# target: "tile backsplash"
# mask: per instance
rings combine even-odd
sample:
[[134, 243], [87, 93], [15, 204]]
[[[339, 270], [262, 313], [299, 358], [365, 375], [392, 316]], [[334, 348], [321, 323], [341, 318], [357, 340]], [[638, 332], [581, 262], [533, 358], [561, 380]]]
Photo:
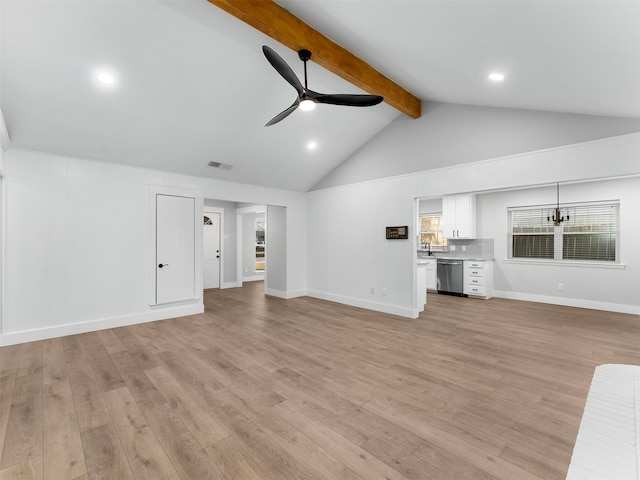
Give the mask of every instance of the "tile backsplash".
[[[469, 257], [481, 259], [490, 259], [494, 258], [494, 239], [488, 239], [458, 240], [449, 239], [448, 242], [449, 247], [448, 252], [444, 253], [437, 252], [435, 256], [441, 256], [467, 258]], [[418, 251], [418, 258], [427, 257], [427, 252]], [[455, 246], [455, 249], [450, 248]]]

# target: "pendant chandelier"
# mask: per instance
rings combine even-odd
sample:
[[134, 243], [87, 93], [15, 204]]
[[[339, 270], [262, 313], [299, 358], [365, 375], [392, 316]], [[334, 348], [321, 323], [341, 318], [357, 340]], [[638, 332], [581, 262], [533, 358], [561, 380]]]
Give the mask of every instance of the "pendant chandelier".
[[[557, 201], [555, 211], [553, 216], [547, 216], [547, 221], [553, 221], [554, 225], [554, 226], [558, 226], [562, 223], [561, 222], [565, 221], [565, 216], [561, 216], [560, 212], [559, 203], [559, 183], [556, 184], [557, 196]], [[566, 218], [567, 222], [570, 218], [567, 214]]]

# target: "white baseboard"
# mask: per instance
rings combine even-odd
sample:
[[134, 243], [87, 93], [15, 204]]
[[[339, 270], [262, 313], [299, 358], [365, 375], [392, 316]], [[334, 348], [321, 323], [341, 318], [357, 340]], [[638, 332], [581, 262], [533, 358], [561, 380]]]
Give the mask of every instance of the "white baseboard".
[[301, 297], [307, 295], [306, 290], [284, 291], [272, 289], [265, 287], [265, 294], [268, 295], [284, 299], [289, 299]]
[[539, 295], [513, 292], [497, 291], [493, 291], [494, 297], [517, 300], [551, 304], [565, 306], [615, 312], [620, 313], [640, 315], [640, 306], [602, 302], [581, 299], [567, 298]]
[[242, 278], [242, 282], [260, 281], [265, 279], [265, 276], [263, 275], [256, 275], [254, 276], [250, 276], [244, 277]]
[[220, 289], [224, 289], [241, 287], [241, 283], [235, 282], [224, 282], [220, 287]]
[[306, 295], [311, 297], [343, 304], [394, 315], [413, 319], [417, 317], [416, 309], [396, 306], [364, 300], [356, 298], [326, 293], [312, 290], [308, 290]]
[[204, 306], [202, 302], [177, 306], [163, 307], [155, 307], [150, 311], [142, 313], [102, 319], [90, 321], [29, 330], [9, 333], [0, 334], [0, 346], [5, 346], [53, 338], [131, 325], [197, 314], [204, 312]]

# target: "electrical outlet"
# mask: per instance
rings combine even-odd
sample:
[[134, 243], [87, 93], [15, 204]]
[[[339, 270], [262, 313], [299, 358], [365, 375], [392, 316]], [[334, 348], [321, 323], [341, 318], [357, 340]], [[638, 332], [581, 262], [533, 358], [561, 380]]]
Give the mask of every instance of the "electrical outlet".
[[466, 246], [464, 245], [461, 246], [463, 252], [467, 251], [466, 250]]
[[246, 266], [244, 269], [244, 273], [248, 273], [248, 269]]
[[375, 287], [370, 287], [370, 293], [373, 295], [375, 295]]
[[384, 297], [385, 296], [389, 293], [388, 292], [387, 288], [382, 288], [381, 293]]
[[456, 246], [454, 245], [450, 245], [450, 251], [454, 251], [456, 250]]
[[558, 283], [558, 290], [560, 291], [564, 291], [564, 283]]

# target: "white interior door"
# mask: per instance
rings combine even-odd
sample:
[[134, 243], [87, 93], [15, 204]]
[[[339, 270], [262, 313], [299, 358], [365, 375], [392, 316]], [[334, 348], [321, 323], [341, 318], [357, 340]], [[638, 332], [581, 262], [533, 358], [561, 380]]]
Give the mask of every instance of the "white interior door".
[[221, 217], [219, 213], [204, 212], [203, 236], [204, 256], [204, 289], [220, 288], [220, 225]]
[[195, 198], [157, 194], [156, 199], [156, 304], [162, 304], [195, 299]]

